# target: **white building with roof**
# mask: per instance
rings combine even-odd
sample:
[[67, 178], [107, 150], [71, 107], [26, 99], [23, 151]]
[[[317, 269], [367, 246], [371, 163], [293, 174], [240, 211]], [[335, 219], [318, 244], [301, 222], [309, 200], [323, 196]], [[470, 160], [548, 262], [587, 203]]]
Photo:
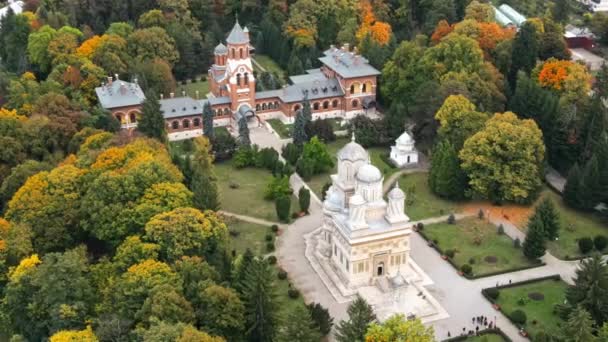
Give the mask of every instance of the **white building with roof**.
[[408, 132], [405, 132], [395, 140], [395, 145], [391, 147], [390, 156], [391, 161], [398, 167], [402, 168], [418, 164], [419, 154], [415, 147], [415, 141]]
[[7, 5], [1, 8], [0, 9], [0, 19], [4, 18], [8, 13], [10, 9], [11, 10], [16, 14], [20, 14], [23, 12], [24, 2], [19, 0], [17, 1], [13, 0], [9, 0]]

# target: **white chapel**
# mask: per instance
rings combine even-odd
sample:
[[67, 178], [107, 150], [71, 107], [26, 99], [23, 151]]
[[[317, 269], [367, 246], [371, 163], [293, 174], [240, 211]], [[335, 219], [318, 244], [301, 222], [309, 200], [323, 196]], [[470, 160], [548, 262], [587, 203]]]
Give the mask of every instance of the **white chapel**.
[[408, 132], [404, 132], [403, 134], [396, 139], [395, 144], [391, 147], [390, 158], [395, 165], [400, 168], [418, 164], [419, 154], [415, 147], [415, 141]]

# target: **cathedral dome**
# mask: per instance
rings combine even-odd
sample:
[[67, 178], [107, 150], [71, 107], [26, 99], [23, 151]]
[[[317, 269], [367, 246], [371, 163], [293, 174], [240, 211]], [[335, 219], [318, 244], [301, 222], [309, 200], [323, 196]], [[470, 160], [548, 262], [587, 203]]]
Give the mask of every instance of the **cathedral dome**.
[[215, 54], [227, 54], [228, 52], [228, 50], [226, 46], [220, 42], [215, 48], [214, 51]]
[[415, 142], [409, 133], [405, 132], [400, 136], [399, 136], [396, 142], [399, 145], [407, 145], [414, 144]]
[[339, 193], [330, 188], [327, 193], [327, 197], [324, 203], [325, 208], [332, 211], [339, 211], [342, 206], [342, 199]]
[[351, 207], [355, 206], [359, 206], [365, 204], [365, 200], [362, 196], [358, 194], [355, 194], [349, 198], [349, 203]]
[[397, 182], [395, 185], [392, 190], [388, 193], [388, 198], [391, 199], [397, 200], [401, 200], [405, 198], [405, 194], [400, 188]]
[[370, 183], [380, 182], [382, 179], [382, 175], [378, 168], [373, 165], [368, 163], [359, 168], [359, 169], [356, 176], [358, 180], [363, 182]]
[[344, 146], [338, 153], [338, 160], [340, 161], [344, 160], [348, 160], [352, 162], [359, 161], [364, 161], [368, 160], [368, 154], [362, 146], [355, 142], [354, 133], [351, 142]]

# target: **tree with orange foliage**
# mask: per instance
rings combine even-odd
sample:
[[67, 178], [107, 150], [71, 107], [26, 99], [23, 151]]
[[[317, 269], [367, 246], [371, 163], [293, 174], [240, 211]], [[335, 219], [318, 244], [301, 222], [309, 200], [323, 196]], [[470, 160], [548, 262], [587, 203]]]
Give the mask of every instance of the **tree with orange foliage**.
[[373, 40], [382, 46], [388, 44], [392, 31], [390, 24], [377, 20], [369, 1], [365, 1], [361, 3], [360, 7], [362, 22], [356, 34], [356, 38], [361, 42], [365, 36], [369, 34]]
[[77, 49], [75, 53], [79, 56], [84, 57], [90, 59], [93, 55], [101, 42], [101, 37], [97, 35], [96, 35], [84, 41]]
[[441, 20], [437, 25], [434, 32], [431, 37], [431, 41], [435, 44], [439, 43], [444, 37], [448, 35], [454, 30], [454, 26], [449, 24], [446, 20]]
[[580, 99], [585, 98], [591, 89], [591, 82], [592, 78], [585, 66], [575, 62], [567, 60], [559, 60], [551, 58], [541, 65], [537, 66], [533, 73], [537, 76], [538, 81], [541, 86], [545, 88], [551, 89], [557, 92], [564, 98], [569, 101], [575, 102]]

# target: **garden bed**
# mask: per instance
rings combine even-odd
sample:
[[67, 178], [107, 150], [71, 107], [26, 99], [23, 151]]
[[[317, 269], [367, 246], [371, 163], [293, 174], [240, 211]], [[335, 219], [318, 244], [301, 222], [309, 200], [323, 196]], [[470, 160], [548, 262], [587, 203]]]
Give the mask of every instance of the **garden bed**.
[[[516, 310], [520, 310], [524, 312], [526, 316], [526, 323], [522, 326], [528, 334], [533, 337], [540, 331], [554, 332], [559, 330], [562, 320], [554, 311], [555, 305], [564, 303], [565, 293], [568, 286], [556, 275], [498, 287], [498, 298], [494, 299], [489, 295], [490, 289], [484, 289], [482, 292], [487, 299], [496, 304], [507, 318], [511, 319], [511, 313]], [[530, 295], [538, 299], [530, 299]], [[541, 300], [539, 295], [543, 295]]]
[[450, 250], [455, 252], [450, 260], [454, 267], [461, 271], [463, 265], [468, 264], [472, 269], [472, 273], [467, 276], [476, 278], [528, 268], [541, 266], [541, 263], [531, 261], [524, 257], [520, 249], [514, 247], [513, 240], [506, 235], [497, 233], [497, 227], [485, 220], [480, 220], [476, 218], [467, 218], [456, 222], [455, 224], [441, 223], [426, 226], [421, 233], [427, 240], [432, 241], [440, 253], [446, 255]]
[[280, 139], [287, 139], [291, 137], [293, 126], [292, 124], [285, 124], [279, 119], [268, 119], [270, 120], [266, 120], [270, 125], [275, 132], [282, 138]]
[[502, 330], [493, 328], [489, 329], [482, 330], [474, 336], [467, 335], [463, 336], [457, 336], [442, 341], [444, 342], [510, 342], [512, 341]]
[[428, 186], [428, 173], [421, 172], [421, 173], [404, 174], [398, 179], [401, 189], [407, 194], [405, 211], [412, 221], [428, 218], [446, 215], [459, 212], [459, 203], [453, 201], [445, 200], [435, 195]]

